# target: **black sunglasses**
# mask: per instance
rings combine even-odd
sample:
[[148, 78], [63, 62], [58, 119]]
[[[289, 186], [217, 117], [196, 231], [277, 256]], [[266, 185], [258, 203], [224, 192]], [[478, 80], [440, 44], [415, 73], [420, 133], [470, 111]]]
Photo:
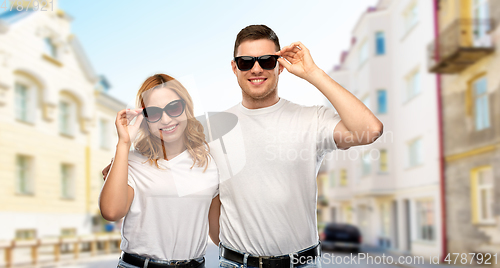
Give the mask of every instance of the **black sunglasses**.
[[148, 122], [153, 123], [154, 123], [160, 120], [164, 111], [169, 117], [174, 118], [179, 116], [184, 112], [185, 106], [185, 101], [181, 99], [179, 100], [175, 100], [169, 103], [163, 108], [151, 106], [144, 109], [143, 110], [144, 117], [145, 117]]
[[260, 67], [266, 70], [270, 70], [274, 69], [278, 60], [280, 56], [276, 55], [264, 55], [259, 57], [243, 56], [235, 57], [234, 60], [239, 70], [243, 71], [247, 71], [252, 69], [257, 60], [260, 66]]

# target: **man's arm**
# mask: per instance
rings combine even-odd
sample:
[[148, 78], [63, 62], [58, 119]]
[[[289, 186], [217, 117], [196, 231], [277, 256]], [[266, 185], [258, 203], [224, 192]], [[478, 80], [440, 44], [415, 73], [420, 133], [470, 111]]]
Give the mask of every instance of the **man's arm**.
[[221, 203], [218, 194], [216, 197], [212, 199], [212, 202], [210, 206], [208, 218], [209, 222], [209, 236], [215, 245], [219, 245], [220, 240], [219, 239], [219, 232], [220, 226], [219, 228], [220, 209]]
[[323, 93], [337, 111], [341, 119], [335, 128], [333, 135], [338, 148], [341, 149], [347, 149], [353, 146], [370, 144], [383, 134], [383, 125], [373, 113], [358, 99], [350, 92], [341, 86], [331, 78], [315, 64], [308, 49], [301, 42], [295, 42], [290, 45], [285, 47], [276, 54], [282, 57], [278, 61], [291, 73], [306, 80]]

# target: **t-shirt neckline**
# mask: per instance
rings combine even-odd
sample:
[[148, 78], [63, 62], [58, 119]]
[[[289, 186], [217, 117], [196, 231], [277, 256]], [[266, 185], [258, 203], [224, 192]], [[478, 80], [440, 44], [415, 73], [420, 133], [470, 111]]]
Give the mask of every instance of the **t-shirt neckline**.
[[241, 102], [239, 104], [239, 110], [243, 113], [249, 115], [257, 115], [270, 113], [275, 111], [279, 109], [285, 104], [286, 100], [282, 98], [280, 98], [278, 102], [268, 107], [261, 108], [257, 109], [249, 109], [243, 106]]
[[[158, 164], [163, 164], [163, 163], [169, 166], [180, 161], [185, 158], [186, 155], [189, 155], [189, 153], [187, 149], [185, 149], [185, 150], [177, 155], [173, 158], [168, 160], [161, 158], [162, 159], [157, 159]], [[133, 150], [132, 153], [141, 160], [139, 161], [147, 160], [147, 157], [135, 150]]]
[[169, 163], [171, 164], [176, 162], [185, 157], [183, 157], [187, 152], [188, 154], [188, 150], [186, 148], [185, 150], [177, 155], [173, 158], [168, 160], [164, 159], [163, 158], [158, 160], [159, 161], [166, 162], [164, 163]]

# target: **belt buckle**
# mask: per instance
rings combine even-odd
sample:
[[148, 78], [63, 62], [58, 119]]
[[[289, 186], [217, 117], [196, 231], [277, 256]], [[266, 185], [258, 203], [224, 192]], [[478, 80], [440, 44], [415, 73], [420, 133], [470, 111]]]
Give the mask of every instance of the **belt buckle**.
[[263, 268], [263, 264], [262, 260], [265, 259], [270, 259], [270, 257], [268, 256], [259, 256], [258, 258], [259, 264], [259, 268]]

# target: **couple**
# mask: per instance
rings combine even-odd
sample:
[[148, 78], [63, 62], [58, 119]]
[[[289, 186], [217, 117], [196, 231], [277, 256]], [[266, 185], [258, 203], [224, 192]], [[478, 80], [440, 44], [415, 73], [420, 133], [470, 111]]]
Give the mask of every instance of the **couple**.
[[[119, 139], [114, 160], [103, 172], [107, 178], [101, 192], [99, 204], [104, 218], [113, 221], [125, 216], [122, 229], [122, 256], [117, 267], [203, 267], [208, 233], [213, 242], [219, 245], [220, 267], [321, 267], [321, 262], [310, 262], [320, 256], [316, 212], [317, 193], [316, 176], [325, 153], [335, 150], [372, 143], [382, 134], [383, 125], [365, 105], [315, 65], [307, 48], [298, 41], [281, 49], [277, 35], [266, 25], [251, 25], [240, 31], [236, 39], [232, 67], [242, 91], [242, 102], [226, 111], [236, 116], [241, 129], [240, 145], [244, 147], [245, 166], [226, 180], [228, 171], [219, 164], [227, 160], [222, 154], [211, 153], [203, 132], [203, 126], [194, 118], [192, 101], [186, 89], [177, 81], [166, 75], [155, 75], [145, 81], [137, 95], [138, 109], [119, 111], [116, 122]], [[277, 93], [278, 77], [285, 67], [289, 72], [309, 82], [324, 94], [339, 113], [321, 106], [305, 107], [280, 98]], [[135, 150], [128, 152], [133, 141]]]

